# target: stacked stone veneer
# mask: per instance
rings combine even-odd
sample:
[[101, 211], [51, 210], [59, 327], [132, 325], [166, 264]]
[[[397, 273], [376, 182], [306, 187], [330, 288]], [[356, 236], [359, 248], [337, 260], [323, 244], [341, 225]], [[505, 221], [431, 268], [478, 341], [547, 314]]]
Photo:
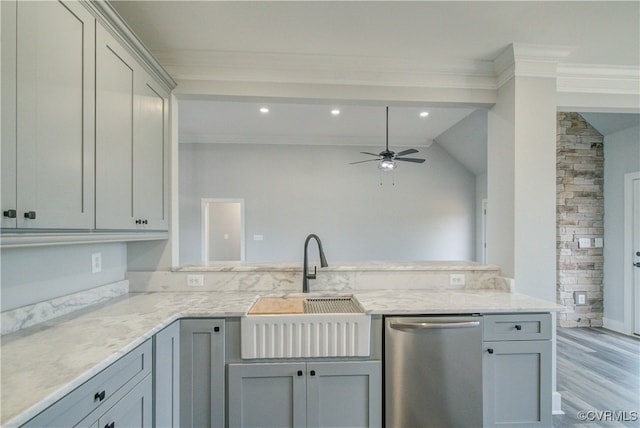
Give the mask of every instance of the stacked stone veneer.
[[[604, 167], [603, 136], [591, 126], [577, 113], [558, 113], [557, 118], [557, 284], [558, 302], [565, 305], [567, 309], [559, 314], [559, 325], [565, 327], [602, 327], [603, 305], [603, 248], [594, 248], [595, 238], [603, 238], [604, 206], [603, 186], [604, 182]], [[577, 307], [574, 298], [574, 291], [585, 291], [587, 295], [586, 305]], [[579, 248], [579, 238], [588, 238], [592, 248]]]

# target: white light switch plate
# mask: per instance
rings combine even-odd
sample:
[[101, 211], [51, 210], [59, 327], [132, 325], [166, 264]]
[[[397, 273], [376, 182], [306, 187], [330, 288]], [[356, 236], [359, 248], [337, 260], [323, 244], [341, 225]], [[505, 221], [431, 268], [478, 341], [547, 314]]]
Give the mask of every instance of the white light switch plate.
[[579, 248], [591, 248], [591, 239], [589, 238], [579, 238]]

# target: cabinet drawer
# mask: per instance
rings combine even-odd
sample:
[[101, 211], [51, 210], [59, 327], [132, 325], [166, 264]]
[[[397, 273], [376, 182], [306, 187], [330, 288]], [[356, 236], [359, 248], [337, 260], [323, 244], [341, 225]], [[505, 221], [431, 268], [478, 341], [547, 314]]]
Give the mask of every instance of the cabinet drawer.
[[26, 427], [67, 427], [76, 425], [82, 419], [102, 405], [111, 406], [118, 400], [134, 385], [151, 373], [152, 361], [152, 347], [151, 340], [149, 340], [127, 354], [55, 403], [24, 425]]
[[498, 315], [488, 315], [484, 316], [483, 341], [489, 341], [533, 340], [549, 340], [551, 337], [551, 314], [520, 314]]

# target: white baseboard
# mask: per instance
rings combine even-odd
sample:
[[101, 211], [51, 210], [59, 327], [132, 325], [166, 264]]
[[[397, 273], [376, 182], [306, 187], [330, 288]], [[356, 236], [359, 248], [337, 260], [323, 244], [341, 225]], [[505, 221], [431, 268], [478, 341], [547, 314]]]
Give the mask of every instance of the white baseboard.
[[562, 411], [561, 406], [561, 402], [562, 398], [560, 393], [556, 391], [555, 390], [552, 394], [552, 414], [555, 415], [559, 415], [566, 414]]
[[632, 333], [625, 323], [615, 320], [609, 318], [603, 317], [603, 327], [613, 331], [627, 335], [631, 335]]

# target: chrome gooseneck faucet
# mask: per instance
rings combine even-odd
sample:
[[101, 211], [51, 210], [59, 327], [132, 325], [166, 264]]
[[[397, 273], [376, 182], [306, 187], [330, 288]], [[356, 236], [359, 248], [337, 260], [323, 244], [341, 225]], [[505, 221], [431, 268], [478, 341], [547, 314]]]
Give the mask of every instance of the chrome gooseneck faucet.
[[304, 254], [303, 277], [303, 281], [302, 290], [305, 294], [309, 292], [309, 279], [316, 279], [316, 266], [314, 266], [314, 271], [312, 274], [308, 272], [308, 246], [309, 242], [312, 238], [315, 239], [318, 245], [321, 267], [328, 267], [320, 238], [316, 234], [311, 234], [307, 236], [304, 245]]

